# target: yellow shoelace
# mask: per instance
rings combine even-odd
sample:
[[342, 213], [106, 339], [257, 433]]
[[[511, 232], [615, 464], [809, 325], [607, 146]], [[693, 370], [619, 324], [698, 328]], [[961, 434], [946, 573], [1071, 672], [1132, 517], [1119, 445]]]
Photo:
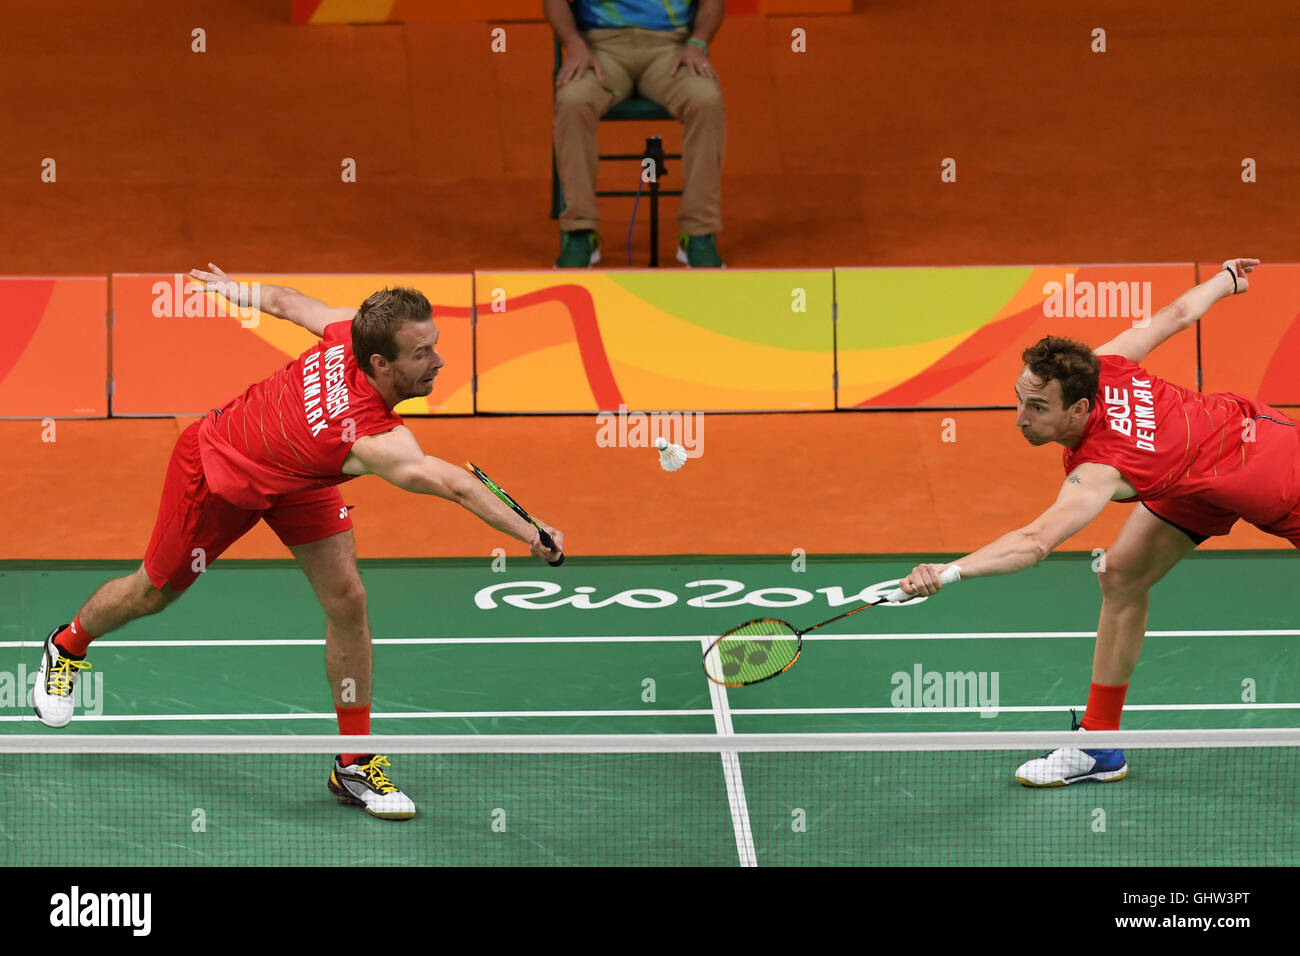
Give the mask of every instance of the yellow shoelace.
[[76, 671], [89, 669], [93, 666], [88, 662], [75, 660], [60, 654], [54, 665], [50, 670], [46, 682], [46, 693], [57, 696], [70, 696], [72, 692], [72, 684]]
[[370, 761], [361, 768], [366, 772], [369, 785], [373, 789], [382, 794], [394, 793], [398, 791], [382, 768], [391, 766], [389, 759], [384, 755], [374, 755]]

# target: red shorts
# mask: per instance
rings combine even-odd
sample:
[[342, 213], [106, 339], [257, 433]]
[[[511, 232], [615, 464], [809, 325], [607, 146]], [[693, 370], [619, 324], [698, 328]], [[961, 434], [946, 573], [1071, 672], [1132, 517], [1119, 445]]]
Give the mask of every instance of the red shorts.
[[1236, 520], [1243, 519], [1266, 532], [1288, 540], [1300, 549], [1300, 428], [1278, 413], [1275, 420], [1265, 417], [1256, 420], [1256, 443], [1245, 468], [1236, 473], [1222, 493], [1216, 493], [1214, 502], [1197, 497], [1175, 498], [1142, 502], [1152, 513], [1187, 532], [1198, 545], [1208, 537], [1227, 534]]
[[143, 565], [155, 587], [167, 585], [177, 594], [190, 586], [200, 573], [263, 518], [287, 547], [317, 541], [353, 528], [348, 509], [337, 485], [275, 497], [271, 508], [252, 511], [236, 507], [208, 490], [197, 440], [198, 421], [181, 433], [172, 454], [166, 475], [158, 515]]

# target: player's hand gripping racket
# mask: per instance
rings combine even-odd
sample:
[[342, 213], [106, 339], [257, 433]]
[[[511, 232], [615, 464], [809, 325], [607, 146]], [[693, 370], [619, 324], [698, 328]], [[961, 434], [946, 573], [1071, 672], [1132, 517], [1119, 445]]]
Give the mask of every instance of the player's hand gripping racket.
[[[801, 655], [803, 634], [882, 603], [897, 603], [913, 599], [916, 595], [908, 594], [900, 588], [889, 592], [879, 599], [801, 630], [782, 620], [767, 618], [752, 620], [727, 631], [706, 650], [703, 657], [703, 667], [708, 678], [716, 683], [730, 687], [750, 685], [770, 679], [788, 670]], [[953, 565], [941, 573], [940, 582], [945, 585], [961, 581], [960, 566]]]
[[[488, 476], [471, 462], [466, 461], [464, 466], [473, 474], [493, 493], [523, 519], [531, 523], [538, 529], [540, 540], [543, 546], [552, 551], [558, 550], [554, 541], [546, 530], [527, 513], [511, 496]], [[565, 559], [564, 553], [560, 553], [558, 559], [547, 563], [554, 568], [563, 564]]]

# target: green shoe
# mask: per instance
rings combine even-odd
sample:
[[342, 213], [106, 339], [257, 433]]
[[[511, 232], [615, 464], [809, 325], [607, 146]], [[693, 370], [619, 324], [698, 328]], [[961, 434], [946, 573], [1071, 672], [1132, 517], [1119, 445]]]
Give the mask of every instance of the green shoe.
[[586, 268], [600, 261], [600, 236], [593, 230], [562, 231], [561, 251], [555, 263], [555, 268]]
[[683, 234], [680, 236], [679, 247], [676, 254], [677, 260], [685, 264], [690, 268], [724, 268], [724, 264], [717, 250], [714, 235], [690, 236]]

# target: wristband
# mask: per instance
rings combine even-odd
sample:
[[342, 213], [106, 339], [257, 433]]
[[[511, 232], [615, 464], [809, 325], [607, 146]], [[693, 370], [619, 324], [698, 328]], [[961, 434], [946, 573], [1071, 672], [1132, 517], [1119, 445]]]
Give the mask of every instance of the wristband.
[[708, 55], [709, 49], [708, 45], [703, 41], [693, 38], [686, 40], [686, 44], [694, 45], [703, 50], [706, 56]]
[[1233, 282], [1233, 295], [1237, 294], [1238, 288], [1238, 284], [1233, 270], [1227, 266], [1224, 266], [1224, 271], [1228, 272]]

